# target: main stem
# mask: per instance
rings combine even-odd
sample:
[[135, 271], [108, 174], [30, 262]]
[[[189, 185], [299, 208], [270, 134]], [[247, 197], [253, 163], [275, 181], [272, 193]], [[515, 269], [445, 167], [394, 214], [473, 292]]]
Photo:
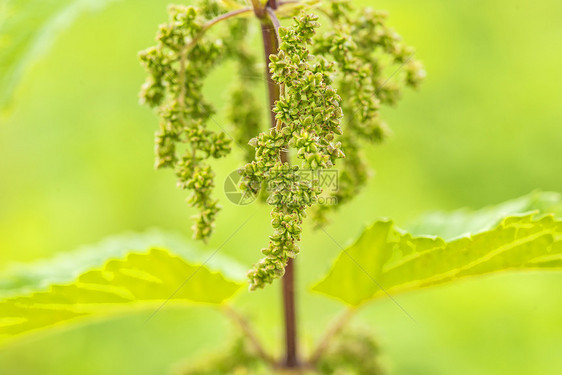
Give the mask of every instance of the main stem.
[[285, 274], [282, 279], [285, 329], [286, 350], [284, 366], [288, 368], [295, 368], [299, 367], [297, 339], [296, 314], [295, 297], [295, 274], [294, 259], [289, 259], [288, 263], [285, 269]]
[[[298, 348], [295, 295], [295, 263], [293, 259], [290, 259], [285, 269], [285, 274], [282, 279], [282, 288], [284, 312], [285, 334], [285, 357], [282, 365], [286, 368], [299, 368]], [[276, 121], [275, 114], [273, 111], [276, 101], [280, 99], [280, 87], [271, 78], [271, 73], [268, 66], [270, 55], [278, 53], [279, 44], [275, 27], [274, 22], [269, 16], [273, 10], [277, 8], [277, 2], [273, 0], [269, 0], [266, 6], [271, 11], [262, 13], [261, 24], [266, 66], [266, 75], [269, 98], [269, 110], [271, 122], [271, 127], [276, 127]], [[280, 159], [282, 163], [289, 163], [288, 151], [280, 151]]]

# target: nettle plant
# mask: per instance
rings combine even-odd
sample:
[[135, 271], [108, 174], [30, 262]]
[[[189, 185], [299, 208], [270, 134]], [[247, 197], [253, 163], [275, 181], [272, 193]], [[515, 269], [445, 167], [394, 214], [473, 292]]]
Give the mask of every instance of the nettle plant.
[[[403, 86], [417, 87], [425, 74], [421, 64], [414, 57], [412, 48], [404, 44], [399, 35], [387, 26], [385, 13], [368, 9], [356, 12], [349, 1], [302, 2], [255, 2], [250, 6], [230, 2], [204, 1], [198, 6], [169, 6], [169, 23], [161, 25], [157, 37], [158, 44], [140, 53], [140, 57], [149, 74], [141, 93], [141, 101], [157, 109], [161, 126], [156, 135], [157, 168], [173, 168], [178, 178], [178, 186], [190, 191], [188, 203], [199, 210], [193, 226], [194, 238], [205, 240], [211, 235], [216, 215], [219, 211], [218, 200], [213, 198], [214, 175], [207, 160], [222, 158], [230, 154], [234, 144], [242, 148], [248, 163], [240, 169], [242, 192], [252, 196], [262, 193], [265, 201], [272, 206], [272, 233], [268, 247], [262, 250], [264, 257], [248, 274], [251, 290], [261, 288], [284, 275], [290, 260], [298, 254], [303, 220], [309, 210], [313, 210], [314, 221], [321, 226], [328, 211], [351, 199], [366, 182], [367, 170], [360, 149], [360, 142], [380, 142], [388, 132], [379, 112], [381, 104], [394, 104], [398, 99]], [[203, 97], [203, 81], [213, 67], [231, 58], [239, 65], [239, 78], [235, 83], [228, 108], [234, 136], [225, 131], [214, 132], [206, 126], [215, 110]], [[254, 97], [249, 78], [258, 76], [265, 66], [271, 121], [268, 131], [260, 123], [260, 100]], [[247, 14], [253, 14], [261, 27], [266, 63], [259, 64], [256, 55], [262, 52], [248, 46], [251, 27]], [[340, 165], [338, 189], [330, 194], [332, 199], [323, 194], [320, 178], [322, 172]], [[387, 78], [388, 71], [398, 66], [400, 75], [390, 84]], [[279, 24], [283, 18], [291, 19], [285, 28]], [[219, 23], [227, 24], [223, 29], [215, 30]], [[327, 26], [321, 30], [320, 15]]]
[[[159, 236], [129, 237], [29, 267], [14, 268], [0, 280], [7, 296], [0, 302], [0, 338], [6, 341], [31, 332], [89, 317], [108, 315], [145, 305], [151, 309], [149, 319], [167, 304], [190, 302], [216, 306], [241, 328], [239, 337], [222, 353], [178, 371], [182, 374], [269, 374], [277, 372], [305, 374], [383, 374], [378, 358], [379, 348], [372, 335], [347, 329], [349, 320], [359, 308], [383, 298], [468, 277], [509, 270], [560, 269], [562, 265], [562, 222], [554, 216], [562, 211], [561, 197], [555, 193], [535, 193], [500, 205], [473, 212], [465, 211], [424, 216], [406, 231], [383, 219], [366, 228], [357, 240], [343, 250], [326, 275], [311, 290], [341, 301], [347, 307], [312, 348], [300, 346], [295, 299], [295, 266], [304, 219], [322, 231], [329, 213], [358, 194], [369, 174], [361, 149], [382, 141], [389, 132], [380, 115], [380, 106], [396, 104], [404, 87], [418, 87], [425, 74], [414, 53], [388, 25], [386, 13], [370, 9], [354, 9], [350, 1], [223, 1], [203, 0], [194, 6], [170, 5], [168, 21], [159, 27], [156, 45], [140, 52], [140, 59], [149, 74], [141, 93], [141, 101], [155, 109], [161, 121], [156, 137], [156, 168], [173, 168], [180, 187], [189, 191], [188, 203], [197, 210], [193, 226], [194, 238], [205, 241], [210, 237], [220, 207], [213, 191], [217, 184], [211, 161], [233, 154], [244, 157], [246, 164], [239, 168], [240, 189], [243, 199], [258, 198], [271, 207], [272, 231], [259, 259], [242, 280], [227, 266], [225, 272], [218, 272], [212, 259], [219, 249], [206, 258], [178, 248], [175, 255], [159, 247], [145, 252], [128, 252], [149, 242], [177, 248], [177, 242]], [[282, 283], [284, 318], [284, 353], [277, 355], [261, 344], [249, 321], [229, 302], [243, 289], [252, 292], [278, 280]], [[216, 132], [207, 125], [216, 111], [203, 95], [205, 79], [214, 68], [226, 61], [234, 62], [236, 70], [225, 106], [230, 128]], [[337, 189], [327, 189], [322, 180], [330, 173], [337, 178]], [[267, 98], [256, 97], [257, 86], [264, 76]], [[265, 124], [261, 115], [265, 106], [269, 115]], [[99, 258], [112, 258], [98, 269]], [[255, 42], [258, 29], [263, 48]]]

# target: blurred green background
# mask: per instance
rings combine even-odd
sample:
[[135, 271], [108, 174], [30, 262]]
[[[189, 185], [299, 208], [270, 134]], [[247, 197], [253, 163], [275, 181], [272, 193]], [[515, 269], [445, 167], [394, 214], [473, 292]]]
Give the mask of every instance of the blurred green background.
[[[424, 62], [429, 76], [419, 92], [408, 92], [397, 108], [384, 110], [394, 134], [386, 144], [367, 150], [376, 174], [362, 194], [336, 214], [328, 230], [343, 245], [355, 237], [364, 225], [384, 215], [404, 225], [425, 211], [484, 206], [520, 196], [536, 189], [562, 191], [562, 52], [562, 2], [555, 0], [436, 1], [381, 0], [377, 2], [355, 1], [390, 11], [392, 25], [418, 51], [416, 56]], [[58, 37], [49, 52], [28, 70], [16, 93], [9, 116], [0, 125], [0, 268], [14, 261], [31, 261], [98, 241], [109, 235], [156, 227], [189, 235], [190, 211], [170, 172], [153, 170], [153, 134], [158, 122], [152, 111], [138, 105], [137, 92], [145, 76], [137, 61], [137, 51], [152, 45], [157, 25], [166, 19], [166, 0], [122, 0], [99, 12], [84, 14]], [[391, 375], [468, 374], [552, 375], [562, 373], [562, 274], [552, 272], [493, 276], [395, 297], [416, 320], [415, 324], [391, 301], [379, 302], [364, 309], [355, 324], [372, 330], [379, 337]], [[0, 375], [50, 374], [164, 374], [177, 365], [221, 347], [234, 330], [219, 314], [203, 307], [167, 308], [147, 323], [147, 311], [34, 336], [0, 349]], [[220, 181], [240, 164], [235, 157], [216, 165], [223, 209], [210, 245], [194, 244], [208, 253], [223, 243], [245, 218], [252, 218], [220, 251], [248, 267], [260, 257], [259, 249], [266, 244], [270, 218], [266, 208], [255, 205], [239, 208], [224, 198]], [[339, 307], [337, 303], [307, 292], [307, 285], [321, 277], [340, 250], [323, 232], [306, 231], [299, 262], [301, 328], [306, 348], [311, 346]], [[278, 285], [263, 291], [243, 296], [235, 303], [256, 321], [263, 339], [274, 349], [281, 343]], [[207, 90], [219, 107], [224, 100], [228, 68], [213, 76]]]

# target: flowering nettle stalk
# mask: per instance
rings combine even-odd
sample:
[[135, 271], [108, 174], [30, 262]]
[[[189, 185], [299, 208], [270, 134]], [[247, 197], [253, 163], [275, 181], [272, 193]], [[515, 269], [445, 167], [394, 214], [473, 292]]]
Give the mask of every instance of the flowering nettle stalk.
[[340, 142], [335, 140], [335, 136], [342, 134], [341, 122], [343, 115], [340, 105], [341, 99], [331, 85], [330, 75], [334, 72], [334, 66], [321, 57], [317, 58], [311, 55], [308, 49], [314, 35], [314, 30], [318, 27], [317, 16], [306, 14], [295, 19], [294, 25], [290, 28], [279, 28], [280, 45], [278, 54], [270, 56], [270, 65], [271, 77], [282, 89], [282, 94], [274, 108], [276, 123], [268, 132], [261, 133], [249, 143], [256, 148], [256, 159], [243, 168], [244, 182], [243, 189], [250, 189], [264, 182], [274, 187], [267, 202], [273, 206], [272, 221], [274, 232], [270, 237], [269, 246], [261, 251], [266, 256], [249, 273], [251, 290], [261, 286], [284, 274], [284, 270], [289, 258], [294, 258], [299, 251], [298, 243], [302, 230], [301, 225], [307, 208], [313, 205], [321, 192], [317, 179], [303, 180], [298, 172], [298, 164], [292, 167], [280, 157], [285, 147], [294, 148], [301, 167], [314, 171], [323, 168], [332, 168], [338, 159], [344, 157]]
[[[218, 200], [212, 197], [215, 177], [208, 159], [226, 157], [231, 151], [232, 140], [226, 133], [210, 131], [206, 125], [215, 111], [202, 95], [204, 79], [215, 66], [228, 59], [237, 61], [239, 78], [231, 92], [228, 113], [236, 143], [247, 144], [244, 153], [248, 163], [239, 170], [243, 177], [240, 188], [257, 195], [267, 184], [267, 203], [272, 206], [272, 233], [268, 246], [261, 251], [265, 256], [248, 273], [251, 289], [260, 288], [283, 275], [288, 261], [298, 254], [303, 221], [309, 208], [313, 207], [313, 218], [317, 225], [325, 224], [327, 211], [350, 200], [365, 184], [368, 174], [364, 159], [359, 150], [362, 142], [379, 142], [386, 136], [387, 128], [380, 115], [380, 104], [395, 104], [404, 86], [417, 87], [424, 76], [423, 67], [414, 57], [414, 53], [386, 23], [386, 14], [366, 8], [357, 13], [347, 0], [288, 2], [257, 16], [263, 24], [268, 21], [275, 32], [275, 52], [269, 56], [267, 78], [276, 91], [276, 100], [273, 104], [274, 120], [269, 129], [263, 129], [260, 123], [260, 104], [254, 96], [252, 77], [259, 74], [258, 52], [249, 47], [250, 29], [254, 26], [245, 16], [255, 10], [242, 2], [205, 0], [194, 6], [171, 6], [169, 22], [161, 26], [157, 38], [158, 44], [142, 52], [139, 56], [149, 75], [141, 93], [141, 100], [157, 110], [161, 126], [156, 135], [156, 167], [175, 169], [179, 186], [191, 192], [187, 202], [199, 211], [193, 227], [195, 238], [205, 240], [210, 236], [219, 207]], [[298, 171], [307, 170], [315, 177], [322, 170], [338, 167], [339, 174], [338, 190], [330, 193], [332, 205], [318, 204], [322, 189], [317, 178], [304, 179]], [[279, 19], [294, 18], [285, 26], [280, 26]], [[213, 27], [223, 21], [227, 28]], [[289, 149], [293, 160], [289, 163]]]

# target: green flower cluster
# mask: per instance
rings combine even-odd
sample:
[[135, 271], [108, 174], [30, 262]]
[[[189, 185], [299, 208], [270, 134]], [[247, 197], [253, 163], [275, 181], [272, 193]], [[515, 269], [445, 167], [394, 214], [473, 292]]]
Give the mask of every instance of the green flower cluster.
[[[251, 289], [260, 288], [283, 275], [288, 261], [296, 256], [307, 209], [314, 206], [315, 225], [325, 224], [327, 211], [352, 199], [367, 181], [368, 171], [361, 149], [361, 141], [378, 142], [388, 133], [380, 114], [381, 104], [395, 104], [404, 86], [417, 87], [425, 74], [414, 53], [386, 23], [386, 14], [368, 9], [356, 12], [348, 0], [302, 2], [293, 10], [288, 2], [268, 11], [286, 14], [295, 9], [312, 9], [321, 11], [332, 23], [317, 35], [318, 16], [302, 13], [289, 28], [278, 27], [279, 52], [271, 55], [268, 67], [273, 81], [279, 89], [279, 99], [274, 103], [275, 127], [259, 134], [263, 113], [253, 94], [252, 78], [260, 75], [252, 47], [247, 49], [248, 21], [238, 16], [252, 11], [241, 1], [199, 0], [198, 6], [171, 6], [169, 21], [160, 27], [156, 45], [140, 53], [140, 58], [149, 75], [141, 91], [141, 101], [157, 110], [160, 120], [160, 128], [156, 135], [156, 167], [175, 169], [179, 187], [190, 191], [188, 203], [199, 210], [193, 227], [195, 238], [205, 240], [210, 236], [219, 207], [212, 195], [215, 183], [209, 160], [225, 157], [231, 150], [231, 140], [223, 133], [207, 129], [207, 122], [216, 111], [203, 97], [204, 79], [217, 64], [229, 58], [237, 61], [238, 75], [226, 106], [235, 142], [244, 145], [244, 158], [248, 163], [240, 171], [243, 177], [241, 188], [255, 195], [266, 196], [267, 203], [272, 206], [272, 233], [268, 246], [261, 252], [266, 256], [248, 272]], [[345, 157], [338, 172], [338, 188], [324, 193], [318, 179], [320, 171], [334, 167], [337, 160]], [[211, 26], [227, 19], [232, 19], [222, 33], [208, 33]], [[296, 162], [288, 163], [289, 148]], [[320, 197], [330, 204], [319, 204]], [[264, 13], [272, 22], [276, 18]]]
[[[263, 77], [262, 66], [258, 64], [255, 57], [244, 43], [244, 40], [240, 40], [238, 47], [235, 51], [237, 59], [237, 79], [235, 79], [229, 95], [230, 100], [227, 106], [227, 118], [232, 126], [232, 133], [238, 145], [243, 148], [243, 157], [245, 162], [253, 161], [255, 153], [254, 148], [248, 145], [248, 141], [260, 132], [261, 124], [261, 115], [263, 112], [263, 106], [260, 106], [254, 94], [256, 78]], [[244, 27], [243, 34], [247, 33], [247, 22], [240, 22], [240, 27]]]
[[178, 181], [178, 186], [191, 192], [187, 201], [193, 207], [197, 208], [199, 212], [194, 218], [195, 222], [193, 228], [195, 238], [206, 240], [211, 234], [216, 215], [219, 210], [218, 201], [211, 196], [214, 186], [214, 174], [210, 166], [206, 161], [211, 158], [220, 159], [231, 152], [231, 141], [224, 132], [215, 132], [207, 128], [206, 124], [214, 112], [212, 106], [204, 99], [202, 94], [204, 79], [215, 65], [226, 57], [232, 57], [236, 42], [246, 30], [238, 23], [234, 23], [224, 36], [211, 39], [204, 35], [208, 21], [222, 12], [217, 1], [206, 0], [197, 8], [189, 6], [173, 5], [169, 7], [169, 22], [160, 26], [157, 36], [157, 45], [140, 53], [140, 59], [149, 75], [141, 90], [141, 102], [157, 109], [160, 120], [160, 128], [155, 137], [156, 149], [156, 168], [174, 168]]
[[[385, 372], [379, 363], [380, 351], [378, 344], [372, 337], [364, 332], [360, 333], [353, 331], [346, 333], [342, 333], [319, 360], [306, 369], [299, 369], [298, 373], [303, 375], [307, 374], [324, 375], [383, 375]], [[180, 367], [174, 373], [178, 375], [255, 375], [288, 374], [283, 369], [277, 368], [266, 362], [256, 351], [244, 337], [239, 337], [226, 350], [219, 354], [212, 355], [195, 362], [191, 361], [185, 368]]]
[[267, 365], [251, 347], [247, 339], [243, 337], [239, 337], [232, 343], [228, 349], [221, 354], [215, 355], [209, 358], [203, 358], [203, 360], [194, 364], [191, 360], [189, 364], [185, 369], [179, 369], [175, 373], [178, 375], [222, 375], [226, 374], [237, 375], [260, 375], [271, 374], [271, 369]]
[[[261, 251], [265, 256], [248, 274], [250, 281], [250, 289], [260, 288], [282, 276], [289, 259], [294, 258], [299, 251], [297, 243], [300, 239], [302, 230], [301, 225], [307, 209], [315, 203], [321, 191], [316, 178], [305, 179], [299, 172], [302, 168], [313, 171], [332, 167], [338, 159], [344, 157], [340, 144], [334, 137], [342, 134], [341, 122], [343, 114], [340, 104], [341, 99], [330, 85], [334, 66], [321, 57], [314, 57], [308, 49], [317, 28], [317, 16], [306, 14], [295, 18], [293, 27], [279, 29], [280, 45], [278, 54], [270, 56], [269, 67], [274, 81], [282, 88], [282, 95], [275, 105], [276, 126], [268, 132], [261, 133], [249, 142], [255, 149], [255, 160], [245, 166], [242, 170], [243, 178], [243, 188], [257, 194], [261, 185], [265, 183], [269, 188], [268, 204], [272, 205], [272, 226], [274, 231], [270, 238], [269, 246]], [[290, 166], [282, 156], [288, 147], [295, 149], [297, 158], [301, 160], [301, 166]]]
[[[314, 39], [314, 53], [325, 57], [337, 65], [337, 74], [334, 80], [339, 93], [344, 99], [342, 107], [346, 115], [344, 126], [345, 135], [341, 140], [347, 156], [340, 171], [338, 191], [333, 194], [340, 206], [357, 195], [366, 182], [368, 173], [364, 157], [359, 152], [360, 146], [359, 139], [371, 142], [380, 142], [388, 133], [387, 126], [381, 118], [380, 110], [381, 104], [395, 104], [401, 96], [402, 86], [418, 87], [425, 75], [422, 64], [414, 58], [414, 50], [405, 44], [397, 33], [386, 25], [387, 13], [366, 8], [357, 13], [348, 0], [330, 0], [322, 9], [332, 22], [332, 27]], [[319, 206], [315, 214], [317, 224], [325, 223], [325, 213], [336, 205], [330, 206]]]
[[317, 370], [322, 374], [331, 375], [381, 375], [385, 373], [379, 362], [380, 349], [377, 342], [370, 335], [363, 332], [345, 332], [338, 339], [322, 357], [316, 365]]

